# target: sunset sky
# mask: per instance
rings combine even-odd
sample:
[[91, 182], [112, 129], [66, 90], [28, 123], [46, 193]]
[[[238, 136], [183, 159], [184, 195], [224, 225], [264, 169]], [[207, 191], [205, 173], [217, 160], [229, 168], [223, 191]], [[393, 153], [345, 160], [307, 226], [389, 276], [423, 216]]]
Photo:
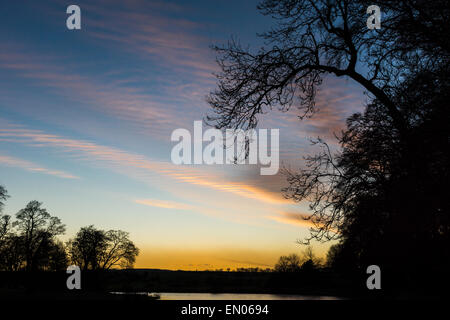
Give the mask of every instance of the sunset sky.
[[[282, 197], [281, 188], [287, 185], [282, 175], [261, 176], [257, 165], [173, 165], [169, 155], [175, 143], [170, 141], [171, 132], [178, 128], [193, 129], [193, 120], [202, 120], [210, 110], [204, 98], [216, 86], [214, 72], [218, 71], [211, 45], [226, 43], [232, 36], [255, 49], [264, 43], [255, 35], [269, 29], [272, 21], [258, 13], [255, 1], [127, 1], [123, 0], [85, 1], [18, 1], [0, 2], [0, 184], [5, 186], [10, 195], [3, 212], [13, 215], [31, 200], [41, 200], [49, 212], [61, 218], [68, 228], [63, 240], [73, 237], [79, 228], [92, 224], [99, 228], [125, 230], [141, 251], [135, 268], [204, 269], [247, 267], [272, 267], [279, 256], [304, 250], [296, 241], [308, 235], [309, 224], [300, 217], [309, 213], [307, 203], [296, 204]], [[260, 118], [259, 128], [280, 128], [280, 159], [285, 165], [300, 166], [302, 157], [314, 151], [307, 138], [320, 136], [335, 144], [333, 133], [338, 133], [348, 115], [362, 109], [365, 98], [362, 89], [348, 79], [327, 78], [318, 93], [317, 104], [320, 111], [312, 118], [300, 121], [295, 106], [286, 114], [276, 110]], [[66, 27], [66, 7], [71, 4], [81, 6], [82, 30], [69, 31]], [[316, 254], [323, 255], [329, 244], [315, 244]]]

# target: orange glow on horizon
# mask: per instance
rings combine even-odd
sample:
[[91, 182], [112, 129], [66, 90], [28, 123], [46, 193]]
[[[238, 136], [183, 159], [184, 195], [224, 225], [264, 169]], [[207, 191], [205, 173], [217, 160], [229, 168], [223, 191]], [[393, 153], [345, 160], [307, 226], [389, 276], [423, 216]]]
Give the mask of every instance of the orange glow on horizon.
[[[161, 249], [148, 247], [142, 249], [138, 257], [134, 268], [139, 269], [156, 269], [179, 270], [214, 270], [221, 269], [226, 271], [229, 267], [231, 271], [240, 268], [261, 268], [259, 269], [273, 268], [281, 255], [287, 255], [293, 253], [300, 255], [305, 248], [300, 246], [297, 251], [291, 252], [284, 250], [275, 250], [273, 249], [265, 251], [262, 250], [222, 248], [214, 249], [183, 249], [169, 248]], [[324, 258], [326, 253], [326, 248], [316, 248], [315, 246], [314, 251], [317, 257]]]

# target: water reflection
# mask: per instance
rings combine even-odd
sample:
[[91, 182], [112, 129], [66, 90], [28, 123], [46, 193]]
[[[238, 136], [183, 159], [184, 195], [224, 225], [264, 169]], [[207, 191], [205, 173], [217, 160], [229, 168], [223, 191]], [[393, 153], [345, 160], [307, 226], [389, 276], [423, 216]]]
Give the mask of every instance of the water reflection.
[[341, 300], [337, 297], [327, 296], [318, 296], [298, 295], [276, 294], [256, 294], [234, 293], [173, 293], [169, 293], [165, 292], [163, 293], [159, 293], [161, 300]]

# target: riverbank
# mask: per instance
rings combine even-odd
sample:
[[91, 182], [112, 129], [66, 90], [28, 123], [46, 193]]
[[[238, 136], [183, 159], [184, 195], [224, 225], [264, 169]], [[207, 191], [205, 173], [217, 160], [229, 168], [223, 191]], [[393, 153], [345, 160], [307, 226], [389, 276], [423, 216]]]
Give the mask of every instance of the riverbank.
[[[194, 271], [178, 271], [147, 269], [133, 269], [129, 270], [113, 270], [98, 272], [81, 272], [81, 290], [67, 290], [66, 283], [68, 275], [64, 272], [37, 272], [33, 273], [19, 272], [0, 272], [0, 295], [19, 296], [24, 294], [31, 295], [51, 296], [54, 292], [63, 297], [83, 298], [83, 294], [87, 295], [92, 293], [92, 299], [98, 299], [110, 298], [108, 292], [166, 292], [181, 293], [274, 294], [317, 296], [349, 297], [354, 295], [358, 288], [353, 281], [341, 275], [323, 270], [317, 270], [313, 272], [287, 273], [263, 272]], [[121, 297], [114, 297], [113, 299], [135, 298], [139, 299], [143, 297], [134, 297], [128, 295]]]

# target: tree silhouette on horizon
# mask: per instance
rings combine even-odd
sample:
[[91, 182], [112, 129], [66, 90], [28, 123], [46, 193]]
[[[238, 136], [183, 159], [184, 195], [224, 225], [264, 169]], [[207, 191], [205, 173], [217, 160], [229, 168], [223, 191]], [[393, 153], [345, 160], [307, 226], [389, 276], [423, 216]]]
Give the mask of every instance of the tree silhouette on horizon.
[[112, 230], [106, 231], [97, 229], [92, 225], [81, 228], [73, 239], [69, 240], [67, 246], [71, 262], [79, 266], [83, 270], [108, 270], [113, 267], [132, 268], [136, 258], [139, 254], [139, 250], [129, 238], [129, 233], [119, 230]]

